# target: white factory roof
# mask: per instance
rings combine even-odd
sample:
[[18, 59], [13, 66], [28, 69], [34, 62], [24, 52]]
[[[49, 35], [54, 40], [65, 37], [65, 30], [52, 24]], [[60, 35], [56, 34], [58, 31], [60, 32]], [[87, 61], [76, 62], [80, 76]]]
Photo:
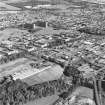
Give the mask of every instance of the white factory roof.
[[93, 43], [88, 41], [84, 41], [85, 45], [86, 44], [92, 45]]
[[8, 55], [15, 54], [15, 53], [19, 53], [19, 51], [17, 50], [12, 51], [8, 52]]
[[26, 8], [31, 9], [33, 7], [31, 6], [23, 6]]
[[27, 50], [30, 52], [33, 51], [37, 48], [33, 47]]
[[42, 7], [43, 8], [47, 8], [51, 6], [50, 4], [45, 4], [47, 5], [38, 5], [34, 7], [30, 6], [23, 6], [26, 8], [31, 9], [32, 8], [33, 9], [37, 9]]

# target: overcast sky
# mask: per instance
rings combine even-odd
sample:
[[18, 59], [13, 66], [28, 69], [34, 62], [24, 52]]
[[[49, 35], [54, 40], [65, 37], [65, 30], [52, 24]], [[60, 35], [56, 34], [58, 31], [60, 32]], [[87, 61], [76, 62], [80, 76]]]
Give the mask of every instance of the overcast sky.
[[95, 3], [99, 2], [100, 3], [105, 3], [105, 0], [81, 0], [84, 1], [95, 2]]

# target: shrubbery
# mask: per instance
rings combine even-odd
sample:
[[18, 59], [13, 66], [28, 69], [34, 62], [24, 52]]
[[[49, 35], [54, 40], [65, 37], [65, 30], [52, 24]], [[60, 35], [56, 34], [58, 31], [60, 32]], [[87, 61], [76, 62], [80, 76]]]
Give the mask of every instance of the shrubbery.
[[20, 80], [16, 80], [15, 82], [12, 78], [13, 77], [5, 77], [0, 83], [0, 105], [7, 105], [8, 102], [9, 104], [10, 105], [20, 105], [20, 103], [26, 103], [26, 102], [41, 98], [42, 97], [50, 96], [56, 94], [61, 93], [68, 90], [70, 86], [64, 83], [64, 81], [60, 80], [61, 79], [51, 81], [45, 82], [41, 84], [37, 84], [30, 86], [29, 85], [25, 83]]

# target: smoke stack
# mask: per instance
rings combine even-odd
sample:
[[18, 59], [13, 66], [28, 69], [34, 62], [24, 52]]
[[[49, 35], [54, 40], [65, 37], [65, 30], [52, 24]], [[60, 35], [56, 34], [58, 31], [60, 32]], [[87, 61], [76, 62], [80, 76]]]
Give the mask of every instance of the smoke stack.
[[35, 23], [34, 25], [33, 23], [33, 29], [37, 28], [36, 27]]

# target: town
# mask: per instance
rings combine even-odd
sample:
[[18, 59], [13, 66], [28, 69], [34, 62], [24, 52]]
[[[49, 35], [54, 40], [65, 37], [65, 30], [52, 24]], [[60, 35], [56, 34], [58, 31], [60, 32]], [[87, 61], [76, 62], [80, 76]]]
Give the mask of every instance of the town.
[[[105, 25], [105, 13], [104, 9], [103, 4], [94, 3], [88, 2], [81, 2], [85, 4], [78, 5], [79, 2], [72, 2], [68, 5], [64, 2], [65, 4], [61, 3], [57, 4], [39, 5], [36, 7], [24, 5], [25, 11], [22, 7], [22, 11], [1, 11], [4, 12], [0, 14], [0, 99], [1, 105], [36, 105], [29, 102], [40, 99], [43, 97], [48, 97], [56, 95], [57, 99], [56, 99], [51, 103], [45, 105], [88, 105], [86, 104], [93, 105], [104, 105], [105, 91], [104, 89], [105, 85], [105, 34], [104, 36], [105, 30], [104, 31]], [[76, 100], [77, 95], [79, 95], [79, 91], [82, 91], [81, 94], [85, 94], [87, 96], [81, 96], [80, 102], [73, 104], [74, 100]], [[87, 103], [83, 103], [85, 99]], [[72, 102], [73, 96], [75, 98]]]

